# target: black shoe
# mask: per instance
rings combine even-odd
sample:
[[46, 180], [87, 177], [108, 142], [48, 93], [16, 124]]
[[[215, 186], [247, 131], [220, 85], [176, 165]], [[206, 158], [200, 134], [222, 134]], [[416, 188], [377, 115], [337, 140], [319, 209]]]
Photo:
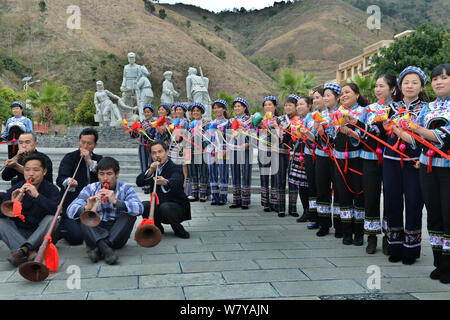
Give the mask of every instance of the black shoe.
[[269, 212], [272, 210], [269, 208], [264, 208], [264, 212]]
[[353, 243], [352, 235], [350, 234], [346, 235], [343, 235], [343, 238], [342, 243], [345, 245], [352, 245]]
[[403, 259], [399, 256], [396, 256], [392, 255], [390, 256], [389, 256], [388, 260], [391, 262], [395, 263], [400, 261]]
[[190, 203], [191, 202], [195, 202], [199, 200], [199, 198], [193, 197], [194, 198], [189, 198]]
[[321, 237], [325, 236], [329, 234], [329, 228], [323, 228], [321, 226], [316, 234], [317, 236]]
[[100, 252], [97, 246], [96, 248], [88, 250], [87, 254], [88, 254], [89, 259], [94, 263], [95, 263], [102, 259], [101, 253]]
[[246, 205], [243, 205], [242, 204], [241, 209], [246, 210], [250, 208]]
[[210, 206], [211, 205], [219, 205], [215, 202], [211, 202]]
[[278, 213], [278, 217], [285, 217], [285, 213], [280, 213], [282, 212]]
[[338, 231], [335, 231], [335, 235], [334, 233], [335, 238], [343, 238], [343, 233]]
[[366, 248], [366, 253], [369, 254], [375, 254], [377, 245], [377, 236], [375, 235], [369, 235], [367, 239], [368, 240], [368, 244]]
[[430, 273], [430, 278], [434, 280], [440, 280], [442, 274], [441, 273], [439, 269], [437, 268]]
[[355, 235], [355, 236], [353, 240], [353, 245], [358, 246], [362, 246], [364, 242], [364, 240], [362, 239], [364, 239], [363, 235]]
[[450, 274], [444, 273], [446, 274], [441, 274], [440, 278], [440, 282], [446, 284], [450, 283]]
[[238, 208], [242, 206], [239, 204], [233, 204], [228, 207], [232, 209], [234, 208]]
[[105, 240], [101, 239], [103, 240], [98, 241], [98, 247], [100, 251], [100, 252], [103, 256], [106, 263], [110, 265], [114, 264], [118, 261], [118, 257], [115, 253], [113, 249], [107, 244]]
[[226, 204], [224, 203], [217, 203], [218, 206], [224, 206]]
[[184, 231], [180, 231], [174, 232], [175, 236], [176, 236], [180, 238], [186, 239], [190, 238], [190, 234], [185, 229]]
[[200, 198], [200, 202], [206, 202], [207, 200], [208, 199], [204, 199]]
[[295, 217], [299, 217], [299, 214], [296, 212], [290, 212], [289, 215]]
[[402, 261], [402, 263], [406, 265], [410, 265], [414, 264], [416, 260], [415, 258], [409, 259], [403, 258]]

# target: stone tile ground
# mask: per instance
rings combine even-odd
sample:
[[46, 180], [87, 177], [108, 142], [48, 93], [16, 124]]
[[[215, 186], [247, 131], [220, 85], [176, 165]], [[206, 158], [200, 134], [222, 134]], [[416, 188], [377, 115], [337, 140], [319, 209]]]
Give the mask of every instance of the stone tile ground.
[[[206, 203], [192, 203], [193, 220], [183, 223], [191, 235], [191, 239], [181, 239], [174, 236], [170, 226], [166, 226], [162, 241], [155, 248], [143, 248], [138, 246], [132, 237], [125, 247], [117, 251], [120, 258], [118, 265], [108, 266], [103, 261], [93, 264], [88, 260], [84, 246], [69, 247], [65, 241], [58, 242], [61, 264], [58, 273], [49, 276], [44, 282], [33, 283], [23, 279], [15, 268], [6, 261], [8, 250], [2, 242], [0, 249], [0, 299], [20, 299], [31, 300], [40, 299], [63, 300], [160, 300], [259, 299], [372, 299], [450, 299], [450, 286], [429, 279], [428, 275], [432, 269], [432, 254], [425, 227], [421, 259], [412, 266], [390, 263], [379, 249], [375, 255], [366, 255], [365, 247], [345, 246], [331, 234], [323, 238], [316, 237], [315, 232], [307, 229], [305, 223], [297, 223], [294, 217], [278, 218], [276, 214], [263, 212], [259, 203], [259, 195], [252, 195], [252, 204], [249, 210], [231, 209], [227, 206], [213, 207]], [[378, 265], [381, 272], [381, 289], [375, 293], [367, 288], [367, 266]], [[73, 273], [69, 272], [74, 265], [80, 268], [80, 289], [73, 288]], [[141, 200], [148, 198], [139, 190]]]

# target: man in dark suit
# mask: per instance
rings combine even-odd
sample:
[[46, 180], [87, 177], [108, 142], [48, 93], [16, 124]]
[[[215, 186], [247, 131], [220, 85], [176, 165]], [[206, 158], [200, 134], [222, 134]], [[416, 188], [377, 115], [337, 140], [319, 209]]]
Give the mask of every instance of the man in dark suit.
[[68, 218], [66, 212], [67, 208], [77, 197], [83, 188], [89, 184], [98, 181], [97, 170], [97, 163], [102, 159], [101, 155], [94, 154], [93, 151], [97, 145], [98, 133], [94, 128], [85, 128], [80, 134], [78, 143], [79, 149], [65, 155], [61, 161], [58, 174], [56, 181], [61, 190], [62, 195], [74, 173], [81, 156], [83, 157], [76, 175], [72, 181], [71, 186], [63, 204], [63, 209], [61, 215], [61, 221], [59, 231], [59, 238], [64, 238], [72, 245], [79, 245], [83, 243], [83, 235], [80, 228], [80, 224], [79, 220], [73, 220]]
[[[164, 230], [161, 224], [170, 224], [173, 230], [175, 235], [181, 238], [187, 238], [191, 237], [181, 224], [181, 222], [191, 219], [191, 212], [190, 203], [183, 189], [184, 177], [182, 167], [173, 163], [168, 157], [169, 150], [166, 144], [160, 141], [155, 141], [150, 145], [150, 149], [153, 162], [147, 170], [139, 175], [136, 180], [137, 186], [141, 187], [146, 185], [150, 186], [150, 190], [152, 190], [155, 182], [155, 174], [158, 167], [158, 176], [156, 180], [157, 185], [156, 189], [156, 193], [159, 199], [160, 204], [156, 206], [154, 216], [155, 224], [164, 234]], [[143, 217], [148, 219], [150, 208], [150, 201], [143, 201], [144, 209]]]
[[27, 183], [23, 180], [15, 185], [7, 191], [5, 200], [18, 200], [19, 195], [23, 192], [25, 193], [21, 202], [23, 209], [19, 212], [15, 212], [13, 216], [4, 217], [0, 219], [0, 238], [7, 246], [11, 251], [7, 261], [16, 266], [32, 258], [32, 252], [36, 250], [41, 245], [53, 219], [61, 198], [58, 188], [44, 178], [46, 171], [46, 160], [41, 155], [35, 154], [31, 154], [25, 158], [23, 162], [25, 179], [31, 183]]
[[[28, 155], [33, 154], [38, 154], [44, 157], [46, 161], [47, 172], [44, 178], [53, 184], [53, 174], [52, 162], [48, 156], [38, 151], [36, 148], [38, 145], [36, 134], [33, 132], [26, 132], [21, 134], [18, 139], [18, 143], [19, 147], [18, 154]], [[23, 173], [24, 169], [23, 164], [23, 160], [24, 156], [19, 156], [19, 159], [9, 159], [4, 162], [6, 166], [2, 173], [2, 179], [6, 181], [11, 181], [12, 185], [25, 179]]]

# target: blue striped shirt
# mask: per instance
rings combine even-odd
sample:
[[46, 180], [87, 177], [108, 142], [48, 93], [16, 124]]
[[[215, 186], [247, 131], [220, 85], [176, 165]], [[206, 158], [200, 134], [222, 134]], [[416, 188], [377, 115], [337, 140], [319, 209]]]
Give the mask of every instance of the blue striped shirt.
[[[117, 201], [116, 206], [109, 202], [105, 203], [101, 201], [97, 211], [100, 215], [102, 221], [115, 221], [119, 214], [123, 213], [128, 215], [137, 216], [142, 214], [144, 209], [142, 204], [137, 195], [133, 187], [129, 184], [117, 180], [114, 194]], [[84, 211], [84, 208], [87, 203], [87, 199], [99, 193], [101, 186], [100, 182], [95, 182], [84, 187], [76, 199], [71, 203], [67, 209], [67, 214], [70, 219], [79, 219], [80, 214]]]

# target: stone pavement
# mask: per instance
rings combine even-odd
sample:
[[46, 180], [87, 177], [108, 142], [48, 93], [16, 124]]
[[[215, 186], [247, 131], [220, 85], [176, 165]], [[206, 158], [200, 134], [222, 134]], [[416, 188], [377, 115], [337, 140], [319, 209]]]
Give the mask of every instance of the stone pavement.
[[[432, 269], [432, 252], [425, 231], [421, 258], [412, 266], [389, 262], [379, 249], [375, 255], [366, 255], [365, 247], [345, 246], [331, 234], [323, 238], [315, 237], [315, 231], [306, 229], [306, 223], [297, 223], [294, 217], [279, 218], [276, 214], [263, 212], [259, 203], [259, 195], [252, 195], [252, 204], [249, 210], [231, 209], [198, 202], [192, 204], [193, 220], [183, 223], [191, 235], [191, 239], [181, 239], [174, 236], [170, 226], [166, 225], [162, 241], [154, 248], [139, 247], [133, 239], [134, 231], [125, 247], [117, 251], [119, 258], [118, 265], [110, 266], [101, 261], [93, 265], [87, 258], [85, 246], [69, 246], [64, 240], [57, 243], [60, 256], [60, 267], [57, 273], [49, 276], [45, 281], [37, 283], [26, 281], [6, 260], [8, 250], [2, 242], [0, 249], [0, 299], [102, 300], [107, 299], [158, 300], [259, 299], [305, 299], [309, 300], [330, 299], [450, 299], [450, 286], [427, 278]], [[365, 272], [370, 265], [379, 266], [381, 273], [380, 291], [373, 292], [365, 285], [372, 274]], [[74, 279], [78, 267], [81, 278], [79, 290]], [[141, 201], [149, 197], [138, 190]]]
[[[334, 238], [333, 232], [322, 238], [315, 236], [316, 231], [307, 229], [305, 223], [297, 223], [294, 217], [279, 218], [274, 212], [268, 213], [262, 211], [259, 194], [253, 193], [251, 199], [252, 203], [249, 210], [229, 209], [228, 205], [220, 207], [198, 202], [192, 203], [192, 220], [183, 223], [191, 235], [191, 239], [181, 239], [174, 236], [170, 226], [166, 225], [162, 241], [154, 248], [139, 247], [134, 240], [134, 231], [126, 246], [118, 251], [119, 265], [109, 266], [102, 261], [92, 264], [87, 257], [85, 245], [70, 247], [64, 240], [57, 243], [60, 259], [60, 267], [57, 273], [49, 276], [44, 282], [33, 283], [23, 279], [15, 268], [7, 262], [8, 248], [0, 240], [0, 299], [100, 300], [107, 299], [158, 300], [257, 299], [305, 299], [309, 300], [332, 299], [450, 299], [450, 286], [429, 279], [428, 275], [432, 270], [432, 254], [426, 230], [426, 213], [424, 209], [422, 252], [421, 258], [412, 266], [389, 262], [379, 249], [375, 255], [366, 255], [364, 247], [344, 246], [340, 239]], [[134, 184], [139, 168], [136, 149], [105, 149], [97, 148], [96, 153], [115, 156], [121, 163], [121, 180]], [[64, 154], [76, 148], [47, 148], [39, 146], [39, 150], [49, 155], [54, 165], [54, 181], [57, 176], [59, 162]], [[381, 274], [380, 290], [373, 292], [367, 286], [367, 280], [375, 274], [366, 272], [369, 266], [378, 266]], [[6, 145], [0, 145], [0, 163], [6, 159]], [[137, 188], [140, 200], [148, 200], [149, 196]], [[10, 187], [9, 183], [0, 180], [1, 192]], [[255, 176], [251, 188], [258, 189], [256, 183], [259, 179]], [[301, 210], [300, 200], [296, 207]], [[77, 275], [81, 278], [78, 286]], [[232, 197], [230, 188], [228, 199]], [[140, 217], [135, 226], [140, 223]]]

